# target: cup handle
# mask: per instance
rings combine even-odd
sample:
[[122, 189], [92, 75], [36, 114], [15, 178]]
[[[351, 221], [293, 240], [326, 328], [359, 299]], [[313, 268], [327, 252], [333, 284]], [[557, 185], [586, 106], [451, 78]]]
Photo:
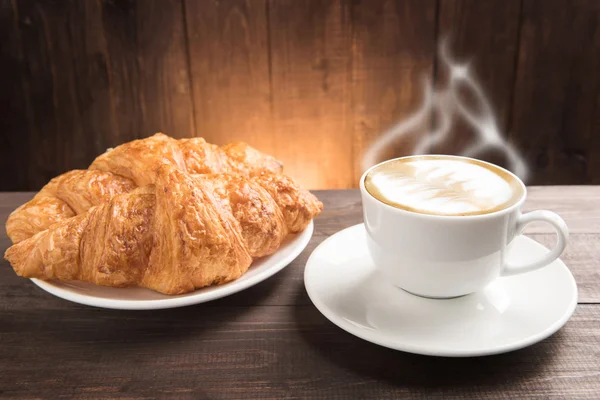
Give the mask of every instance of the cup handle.
[[531, 222], [538, 221], [550, 223], [555, 229], [557, 234], [558, 239], [554, 248], [548, 253], [539, 259], [527, 264], [519, 265], [505, 264], [501, 272], [501, 276], [509, 276], [523, 273], [535, 270], [546, 266], [558, 258], [565, 249], [569, 233], [568, 227], [562, 218], [558, 215], [552, 212], [543, 210], [539, 210], [520, 215], [517, 221], [516, 228], [516, 235], [521, 234], [525, 226]]

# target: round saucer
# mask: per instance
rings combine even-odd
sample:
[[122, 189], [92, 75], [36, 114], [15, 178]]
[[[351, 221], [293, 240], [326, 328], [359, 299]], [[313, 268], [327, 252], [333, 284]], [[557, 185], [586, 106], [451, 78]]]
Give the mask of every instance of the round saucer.
[[[519, 349], [543, 340], [561, 328], [571, 316], [577, 303], [577, 288], [573, 276], [561, 260], [557, 260], [548, 266], [539, 270], [515, 276], [499, 278], [481, 292], [453, 299], [440, 300], [424, 298], [412, 295], [393, 285], [378, 273], [368, 253], [365, 238], [366, 234], [363, 223], [336, 233], [318, 246], [308, 260], [304, 276], [306, 289], [314, 305], [332, 322], [348, 332], [368, 341], [390, 348], [417, 354], [456, 357], [491, 355]], [[549, 250], [533, 240], [520, 235], [513, 241], [508, 260], [521, 262], [536, 258]]]
[[290, 235], [286, 238], [277, 252], [272, 255], [255, 260], [247, 272], [236, 280], [225, 284], [203, 288], [186, 294], [170, 296], [143, 288], [117, 288], [100, 286], [83, 282], [43, 281], [36, 279], [31, 279], [35, 284], [44, 290], [56, 296], [81, 304], [105, 308], [136, 310], [151, 310], [187, 306], [205, 302], [228, 296], [257, 284], [268, 278], [281, 270], [289, 264], [302, 252], [309, 242], [313, 234], [314, 224], [312, 220], [305, 230], [297, 234]]

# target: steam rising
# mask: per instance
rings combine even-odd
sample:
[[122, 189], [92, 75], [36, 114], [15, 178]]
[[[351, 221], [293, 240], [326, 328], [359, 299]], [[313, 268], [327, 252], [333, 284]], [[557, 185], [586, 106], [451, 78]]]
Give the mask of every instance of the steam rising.
[[[367, 150], [363, 157], [362, 168], [365, 170], [381, 161], [380, 156], [382, 152], [396, 141], [405, 136], [416, 133], [420, 138], [412, 151], [413, 155], [428, 153], [432, 147], [448, 138], [451, 133], [455, 118], [462, 118], [472, 129], [475, 134], [475, 140], [458, 155], [474, 157], [486, 150], [498, 150], [505, 155], [508, 163], [507, 168], [525, 181], [528, 176], [528, 168], [518, 151], [504, 139], [498, 126], [494, 112], [481, 86], [470, 73], [468, 64], [460, 64], [452, 60], [447, 50], [446, 41], [442, 41], [439, 51], [441, 65], [448, 69], [448, 80], [444, 88], [434, 88], [430, 80], [425, 80], [424, 91], [424, 100], [419, 109], [406, 119], [399, 122], [381, 135]], [[459, 97], [460, 90], [469, 92], [477, 107], [471, 106]], [[435, 127], [424, 133], [422, 128], [428, 126], [433, 115], [437, 116]]]

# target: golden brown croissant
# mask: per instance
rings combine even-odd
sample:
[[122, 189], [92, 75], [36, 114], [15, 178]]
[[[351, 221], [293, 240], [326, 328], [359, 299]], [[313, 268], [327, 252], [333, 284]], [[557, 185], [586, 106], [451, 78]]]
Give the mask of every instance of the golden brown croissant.
[[271, 254], [277, 250], [288, 232], [301, 231], [321, 211], [322, 205], [312, 194], [299, 188], [290, 178], [268, 172], [252, 177], [224, 174], [190, 175], [166, 165], [159, 168], [155, 177], [155, 184], [137, 188], [129, 193], [117, 195], [108, 202], [91, 208], [85, 213], [57, 224], [42, 232], [9, 248], [5, 255], [18, 275], [29, 278], [69, 280], [80, 280], [113, 287], [137, 286], [149, 288], [167, 294], [182, 294], [207, 285], [222, 283], [238, 278], [249, 268], [253, 258]]
[[154, 182], [157, 169], [165, 163], [176, 167], [183, 171], [191, 174], [214, 173], [236, 173], [251, 174], [265, 171], [274, 172], [282, 172], [282, 164], [271, 156], [266, 155], [246, 144], [241, 142], [228, 144], [222, 147], [207, 143], [203, 138], [194, 138], [177, 140], [161, 133], [157, 133], [149, 138], [128, 142], [106, 152], [95, 159], [88, 169], [110, 172], [133, 180], [137, 186], [143, 186]]
[[164, 164], [175, 166], [183, 171], [196, 174], [213, 173], [234, 173], [248, 175], [259, 174], [263, 172], [281, 172], [282, 164], [274, 158], [258, 151], [244, 143], [232, 143], [221, 147], [208, 143], [202, 138], [181, 139], [177, 140], [160, 133], [148, 138], [125, 143], [97, 157], [88, 170], [77, 170], [68, 172], [53, 179], [29, 202], [16, 209], [9, 217], [6, 224], [7, 233], [14, 244], [28, 238], [52, 225], [84, 212], [91, 207], [104, 203], [117, 194], [128, 192], [136, 187], [153, 183], [157, 169]]
[[6, 223], [6, 230], [13, 243], [17, 243], [30, 237], [34, 234], [44, 230], [55, 223], [63, 221], [85, 211], [95, 205], [104, 203], [111, 199], [114, 195], [127, 192], [135, 188], [134, 182], [124, 177], [101, 171], [73, 170], [54, 178], [30, 201], [24, 204], [11, 213]]

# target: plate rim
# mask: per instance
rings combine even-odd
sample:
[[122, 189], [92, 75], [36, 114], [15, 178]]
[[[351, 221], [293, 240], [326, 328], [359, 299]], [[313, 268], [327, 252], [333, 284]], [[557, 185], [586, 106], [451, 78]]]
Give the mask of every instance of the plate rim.
[[[573, 295], [564, 314], [546, 329], [521, 341], [491, 348], [481, 349], [449, 349], [429, 348], [425, 345], [413, 345], [395, 341], [390, 341], [377, 337], [371, 337], [359, 327], [345, 321], [326, 305], [316, 294], [317, 290], [311, 287], [310, 279], [307, 278], [312, 265], [317, 264], [314, 259], [321, 248], [326, 246], [335, 236], [346, 231], [364, 229], [364, 223], [360, 223], [341, 230], [330, 236], [316, 247], [307, 260], [304, 273], [305, 289], [311, 301], [320, 313], [331, 322], [348, 333], [366, 341], [391, 349], [419, 355], [449, 357], [474, 357], [494, 355], [517, 350], [530, 346], [551, 336], [564, 326], [573, 314], [578, 303], [578, 288], [572, 273], [560, 257], [554, 261], [559, 263], [560, 268], [566, 271], [570, 279], [568, 283], [571, 287]], [[519, 236], [526, 240], [549, 251], [544, 245], [524, 235]]]
[[251, 277], [245, 280], [235, 280], [220, 286], [215, 286], [215, 290], [206, 293], [197, 293], [191, 292], [187, 295], [162, 299], [144, 300], [125, 300], [94, 297], [66, 290], [55, 285], [50, 281], [44, 281], [32, 278], [32, 282], [43, 290], [57, 297], [76, 303], [84, 305], [108, 309], [131, 310], [150, 310], [174, 308], [194, 305], [207, 302], [228, 296], [239, 292], [255, 285], [269, 278], [286, 267], [302, 253], [309, 243], [314, 233], [314, 222], [312, 219], [308, 226], [293, 239], [295, 242], [288, 255], [280, 261]]

